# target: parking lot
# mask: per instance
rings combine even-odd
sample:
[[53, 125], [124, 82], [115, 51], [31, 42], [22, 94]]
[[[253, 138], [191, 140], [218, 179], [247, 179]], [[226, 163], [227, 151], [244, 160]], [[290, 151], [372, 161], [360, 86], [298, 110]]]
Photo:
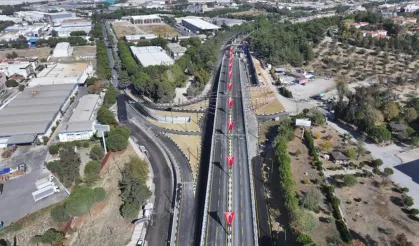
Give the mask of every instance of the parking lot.
[[19, 148], [10, 159], [1, 161], [0, 164], [0, 169], [7, 168], [7, 167], [14, 168], [21, 163], [25, 163], [27, 166], [27, 171], [25, 175], [12, 179], [8, 180], [4, 185], [3, 193], [0, 196], [0, 221], [3, 221], [5, 226], [29, 214], [55, 203], [61, 201], [67, 197], [67, 195], [64, 191], [64, 187], [61, 186], [56, 182], [60, 189], [59, 193], [50, 196], [35, 203], [31, 193], [35, 191], [35, 181], [42, 176], [48, 173], [48, 170], [43, 168], [43, 164], [47, 153], [47, 146], [38, 146], [34, 147], [30, 146], [24, 146]]
[[334, 80], [332, 79], [317, 78], [313, 80], [306, 83], [305, 85], [295, 84], [288, 86], [287, 85], [287, 89], [291, 91], [293, 95], [293, 98], [299, 100], [304, 99], [308, 99], [308, 98], [325, 92], [332, 89], [335, 85]]

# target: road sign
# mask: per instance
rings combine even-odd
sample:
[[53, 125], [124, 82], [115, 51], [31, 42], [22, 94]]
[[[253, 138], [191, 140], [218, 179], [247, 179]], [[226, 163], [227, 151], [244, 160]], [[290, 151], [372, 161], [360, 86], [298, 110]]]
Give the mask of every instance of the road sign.
[[227, 163], [230, 168], [233, 166], [235, 158], [234, 156], [226, 156]]
[[232, 108], [234, 101], [234, 99], [229, 98], [228, 101], [228, 105], [230, 109]]
[[106, 132], [110, 131], [110, 127], [109, 125], [95, 124], [94, 126], [95, 130], [99, 131], [103, 131]]
[[311, 126], [311, 121], [307, 119], [296, 119], [296, 126]]
[[233, 84], [232, 83], [228, 83], [228, 90], [231, 91], [232, 91]]
[[227, 223], [230, 228], [232, 225], [233, 220], [235, 215], [235, 212], [224, 212], [224, 215]]
[[228, 121], [228, 130], [231, 132], [235, 124], [235, 122], [233, 121]]

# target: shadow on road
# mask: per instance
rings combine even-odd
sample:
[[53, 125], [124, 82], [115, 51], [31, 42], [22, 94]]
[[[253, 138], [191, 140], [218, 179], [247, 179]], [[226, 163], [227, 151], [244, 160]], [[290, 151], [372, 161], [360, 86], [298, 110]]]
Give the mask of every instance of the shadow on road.
[[419, 184], [419, 161], [415, 160], [415, 161], [408, 162], [404, 164], [399, 165], [394, 167], [395, 168], [403, 173], [408, 176], [412, 178], [412, 181], [418, 184]]
[[212, 219], [214, 219], [218, 224], [222, 226], [223, 230], [227, 233], [226, 229], [222, 223], [217, 211], [212, 211], [214, 212], [208, 212], [208, 213]]

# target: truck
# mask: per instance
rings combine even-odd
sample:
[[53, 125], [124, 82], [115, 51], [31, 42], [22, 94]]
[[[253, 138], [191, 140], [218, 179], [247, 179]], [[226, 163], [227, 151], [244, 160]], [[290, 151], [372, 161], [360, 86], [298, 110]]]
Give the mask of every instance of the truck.
[[46, 185], [44, 184], [48, 184], [51, 183], [53, 179], [53, 175], [52, 174], [48, 174], [36, 180], [35, 185], [37, 189], [41, 189], [45, 187]]
[[52, 194], [57, 193], [60, 191], [58, 185], [57, 187], [52, 181], [50, 185], [36, 191], [32, 193], [35, 203], [36, 202], [49, 196], [54, 195]]

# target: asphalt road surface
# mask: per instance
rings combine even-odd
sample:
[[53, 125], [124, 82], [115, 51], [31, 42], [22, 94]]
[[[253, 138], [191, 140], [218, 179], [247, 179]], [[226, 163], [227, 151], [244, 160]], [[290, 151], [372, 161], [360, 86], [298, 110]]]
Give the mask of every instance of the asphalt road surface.
[[253, 245], [254, 241], [251, 202], [250, 185], [244, 123], [243, 107], [241, 99], [241, 92], [238, 59], [236, 58], [233, 63], [233, 85], [232, 98], [234, 101], [230, 117], [227, 100], [229, 94], [227, 85], [228, 81], [228, 61], [226, 58], [221, 69], [220, 80], [220, 85], [218, 93], [218, 108], [216, 109], [217, 117], [215, 124], [216, 129], [214, 139], [213, 163], [214, 167], [210, 175], [211, 180], [209, 210], [209, 216], [206, 234], [206, 245], [227, 245], [227, 228], [223, 213], [228, 211], [228, 182], [230, 170], [227, 165], [226, 158], [229, 154], [229, 141], [227, 123], [230, 119], [235, 122], [233, 133], [231, 137], [232, 141], [232, 145], [231, 153], [235, 158], [235, 162], [232, 169], [233, 184], [232, 203], [232, 209], [236, 214], [233, 222], [232, 231], [232, 245]]
[[232, 239], [232, 245], [254, 245], [254, 235], [251, 203], [252, 199], [250, 189], [250, 183], [249, 166], [247, 148], [247, 144], [245, 136], [244, 116], [244, 111], [242, 101], [241, 82], [240, 77], [239, 58], [235, 58], [233, 62], [233, 83], [232, 98], [234, 101], [231, 111], [232, 119], [235, 123], [233, 130], [232, 152], [236, 159], [235, 164], [233, 167], [233, 210], [237, 213], [232, 227], [233, 230]]

